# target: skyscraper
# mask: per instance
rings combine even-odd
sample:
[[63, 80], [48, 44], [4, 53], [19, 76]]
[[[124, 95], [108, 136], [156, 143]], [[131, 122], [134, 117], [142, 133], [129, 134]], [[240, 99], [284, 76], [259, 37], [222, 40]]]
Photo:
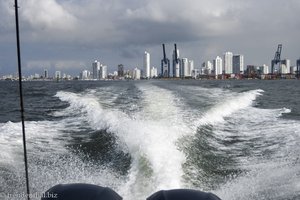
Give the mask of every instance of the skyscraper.
[[189, 60], [188, 63], [188, 76], [192, 76], [192, 72], [194, 69], [194, 61], [193, 60]]
[[223, 65], [222, 58], [218, 56], [217, 56], [213, 63], [213, 66], [216, 78], [223, 73], [223, 68], [222, 63]]
[[225, 74], [232, 74], [233, 72], [233, 53], [231, 52], [225, 52], [223, 61]]
[[96, 60], [92, 63], [93, 77], [93, 79], [99, 79], [99, 74], [100, 66], [100, 62]]
[[233, 73], [235, 74], [239, 74], [244, 72], [244, 56], [242, 55], [234, 55], [233, 58], [233, 62], [232, 60], [233, 64], [232, 64], [233, 66]]
[[146, 51], [145, 50], [144, 56], [144, 60], [143, 73], [143, 77], [146, 78], [150, 78], [150, 54]]
[[185, 77], [189, 76], [189, 69], [188, 62], [188, 58], [182, 58], [182, 62], [181, 67], [182, 65], [181, 73], [182, 71], [181, 77]]
[[107, 77], [107, 66], [106, 65], [102, 65], [100, 66], [99, 75], [99, 79], [106, 79]]
[[123, 77], [124, 75], [124, 68], [123, 64], [119, 64], [118, 67], [118, 72], [117, 73], [119, 77]]
[[47, 69], [44, 69], [44, 78], [47, 79], [49, 78], [48, 71]]

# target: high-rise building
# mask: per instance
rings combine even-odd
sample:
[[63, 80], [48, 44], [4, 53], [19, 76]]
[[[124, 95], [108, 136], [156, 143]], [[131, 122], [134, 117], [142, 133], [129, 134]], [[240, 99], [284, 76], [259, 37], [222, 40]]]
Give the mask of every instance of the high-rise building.
[[281, 61], [280, 69], [280, 73], [283, 74], [289, 74], [290, 72], [290, 60], [289, 59], [285, 59]]
[[146, 51], [145, 50], [144, 56], [143, 75], [144, 78], [150, 78], [150, 54]]
[[173, 73], [173, 77], [180, 77], [180, 64], [179, 53], [179, 49], [176, 49], [176, 53], [174, 49], [172, 57]]
[[263, 65], [263, 74], [269, 74], [270, 70], [269, 71], [269, 66], [268, 66], [264, 64]]
[[101, 65], [100, 68], [99, 75], [99, 79], [106, 79], [107, 77], [107, 66], [105, 65]]
[[136, 80], [139, 80], [141, 77], [141, 70], [137, 68], [136, 67], [133, 71], [133, 75], [132, 78]]
[[48, 79], [49, 78], [48, 71], [47, 69], [44, 69], [44, 77], [42, 78]]
[[181, 72], [182, 72], [181, 77], [185, 77], [189, 76], [189, 69], [188, 62], [188, 58], [182, 58], [181, 67], [182, 67]]
[[223, 60], [223, 63], [225, 74], [232, 74], [233, 72], [233, 53], [231, 52], [225, 52]]
[[85, 80], [89, 79], [89, 71], [87, 70], [83, 70], [81, 73], [81, 77], [79, 77], [83, 80]]
[[242, 55], [234, 55], [232, 61], [233, 74], [239, 74], [244, 72], [244, 56]]
[[124, 77], [124, 68], [123, 64], [119, 64], [118, 66], [118, 70], [117, 75], [120, 77]]
[[213, 69], [213, 63], [212, 65], [211, 61], [207, 61], [203, 63], [202, 64], [202, 74], [209, 75], [212, 73]]
[[223, 62], [221, 57], [217, 56], [213, 63], [213, 67], [216, 78], [217, 76], [222, 74], [223, 72]]
[[157, 68], [153, 67], [152, 67], [150, 71], [150, 77], [152, 78], [156, 78], [158, 76], [158, 72]]
[[101, 65], [99, 61], [95, 60], [92, 64], [93, 75], [93, 79], [99, 79], [99, 73], [100, 67]]
[[62, 78], [61, 73], [61, 71], [56, 71], [55, 74], [55, 79], [61, 79]]
[[189, 60], [188, 63], [188, 76], [192, 76], [192, 72], [194, 69], [194, 61], [193, 60]]

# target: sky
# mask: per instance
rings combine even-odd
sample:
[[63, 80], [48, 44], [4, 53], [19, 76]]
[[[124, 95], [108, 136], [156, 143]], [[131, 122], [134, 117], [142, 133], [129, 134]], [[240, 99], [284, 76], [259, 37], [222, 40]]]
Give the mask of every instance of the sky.
[[[144, 51], [148, 51], [151, 55], [151, 66], [159, 67], [163, 55], [162, 48], [162, 43], [166, 43], [166, 52], [169, 59], [176, 43], [180, 53], [180, 57], [186, 57], [193, 60], [197, 69], [204, 61], [211, 60], [227, 51], [244, 55], [245, 64], [260, 65], [265, 64], [269, 65], [275, 54], [278, 44], [282, 44], [282, 58], [289, 58], [293, 66], [300, 57], [300, 20], [299, 16], [300, 0], [161, 0], [21, 0], [19, 4], [20, 33], [23, 74], [43, 73], [44, 69], [48, 69], [51, 74], [58, 70], [71, 75], [78, 75], [83, 69], [92, 70], [91, 64], [95, 59], [108, 66], [110, 72], [116, 70], [118, 64], [123, 64], [127, 70], [136, 67], [142, 68]], [[14, 0], [0, 0], [0, 75], [16, 73], [17, 69], [14, 5]]]

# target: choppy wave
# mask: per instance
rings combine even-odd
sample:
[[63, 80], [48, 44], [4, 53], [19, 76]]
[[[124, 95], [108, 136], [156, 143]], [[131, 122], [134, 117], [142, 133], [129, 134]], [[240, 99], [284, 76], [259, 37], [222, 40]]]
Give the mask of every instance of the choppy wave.
[[[96, 97], [91, 97], [90, 95], [82, 96], [77, 94], [65, 92], [58, 92], [57, 96], [63, 101], [69, 102], [71, 110], [77, 109], [86, 114], [89, 123], [94, 129], [103, 130], [116, 134], [122, 144], [126, 146], [124, 148], [128, 149], [133, 159], [131, 168], [128, 176], [128, 180], [122, 190], [123, 196], [132, 196], [132, 191], [136, 194], [140, 193], [145, 194], [144, 187], [140, 182], [151, 183], [149, 192], [153, 192], [159, 189], [178, 188], [183, 187], [181, 179], [183, 173], [180, 165], [184, 162], [184, 155], [177, 149], [176, 142], [188, 129], [180, 117], [180, 111], [175, 102], [172, 93], [152, 86], [148, 88], [141, 88], [144, 96], [143, 109], [139, 112], [135, 114], [134, 118], [130, 117], [124, 113], [116, 110], [106, 110], [102, 108]], [[144, 168], [148, 168], [148, 174], [144, 174]]]
[[224, 97], [226, 98], [218, 97], [222, 99], [219, 103], [212, 108], [206, 113], [204, 115], [198, 122], [198, 125], [205, 124], [210, 123], [208, 124], [213, 124], [222, 122], [224, 121], [224, 117], [226, 117], [238, 111], [246, 108], [252, 106], [257, 96], [262, 95], [263, 91], [264, 90], [257, 89], [259, 90], [254, 90], [246, 92], [240, 93], [236, 93], [229, 97]]
[[[144, 199], [153, 192], [162, 189], [166, 189], [186, 187], [216, 192], [222, 199], [294, 199], [299, 193], [299, 157], [298, 153], [300, 138], [298, 121], [285, 119], [281, 117], [293, 111], [288, 108], [266, 109], [259, 108], [256, 103], [264, 95], [264, 91], [260, 89], [238, 92], [225, 89], [203, 88], [196, 86], [169, 87], [164, 88], [156, 85], [140, 83], [127, 88], [123, 86], [94, 88], [79, 92], [58, 91], [54, 97], [70, 105], [67, 108], [63, 107], [51, 113], [54, 121], [35, 121], [27, 122], [31, 180], [33, 191], [41, 192], [58, 183], [85, 182], [112, 187], [126, 199]], [[7, 122], [0, 124], [0, 151], [0, 171], [7, 175], [0, 177], [0, 192], [14, 192], [12, 185], [22, 188], [23, 173], [22, 160], [22, 149], [20, 123]], [[123, 172], [113, 169], [112, 160], [129, 161], [129, 168], [123, 162]], [[107, 154], [100, 152], [93, 158], [89, 152], [101, 150], [106, 145], [112, 145]], [[106, 157], [94, 162], [100, 156]], [[95, 137], [99, 135], [107, 135], [107, 137]]]

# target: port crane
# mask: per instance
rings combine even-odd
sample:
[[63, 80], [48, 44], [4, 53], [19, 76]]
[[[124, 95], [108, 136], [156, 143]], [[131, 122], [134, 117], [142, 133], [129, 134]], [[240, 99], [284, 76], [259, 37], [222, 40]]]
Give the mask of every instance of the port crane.
[[297, 70], [296, 68], [297, 72], [296, 70], [296, 75], [299, 80], [300, 76], [300, 57], [296, 62]]
[[170, 76], [170, 62], [168, 58], [166, 56], [165, 48], [165, 44], [162, 44], [163, 48], [163, 59], [161, 61], [161, 76], [165, 78], [169, 78]]
[[175, 50], [175, 61], [177, 65], [179, 62], [177, 51], [177, 46], [178, 45], [174, 44]]
[[276, 50], [274, 58], [271, 62], [271, 73], [274, 74], [275, 72], [274, 66], [278, 64], [278, 63], [281, 64], [282, 62], [281, 58], [282, 44], [279, 44], [277, 48], [277, 52]]
[[179, 56], [177, 50], [177, 46], [178, 45], [174, 44], [174, 48], [175, 48], [174, 52], [173, 69], [173, 77], [180, 77], [181, 72], [180, 67], [180, 61]]

